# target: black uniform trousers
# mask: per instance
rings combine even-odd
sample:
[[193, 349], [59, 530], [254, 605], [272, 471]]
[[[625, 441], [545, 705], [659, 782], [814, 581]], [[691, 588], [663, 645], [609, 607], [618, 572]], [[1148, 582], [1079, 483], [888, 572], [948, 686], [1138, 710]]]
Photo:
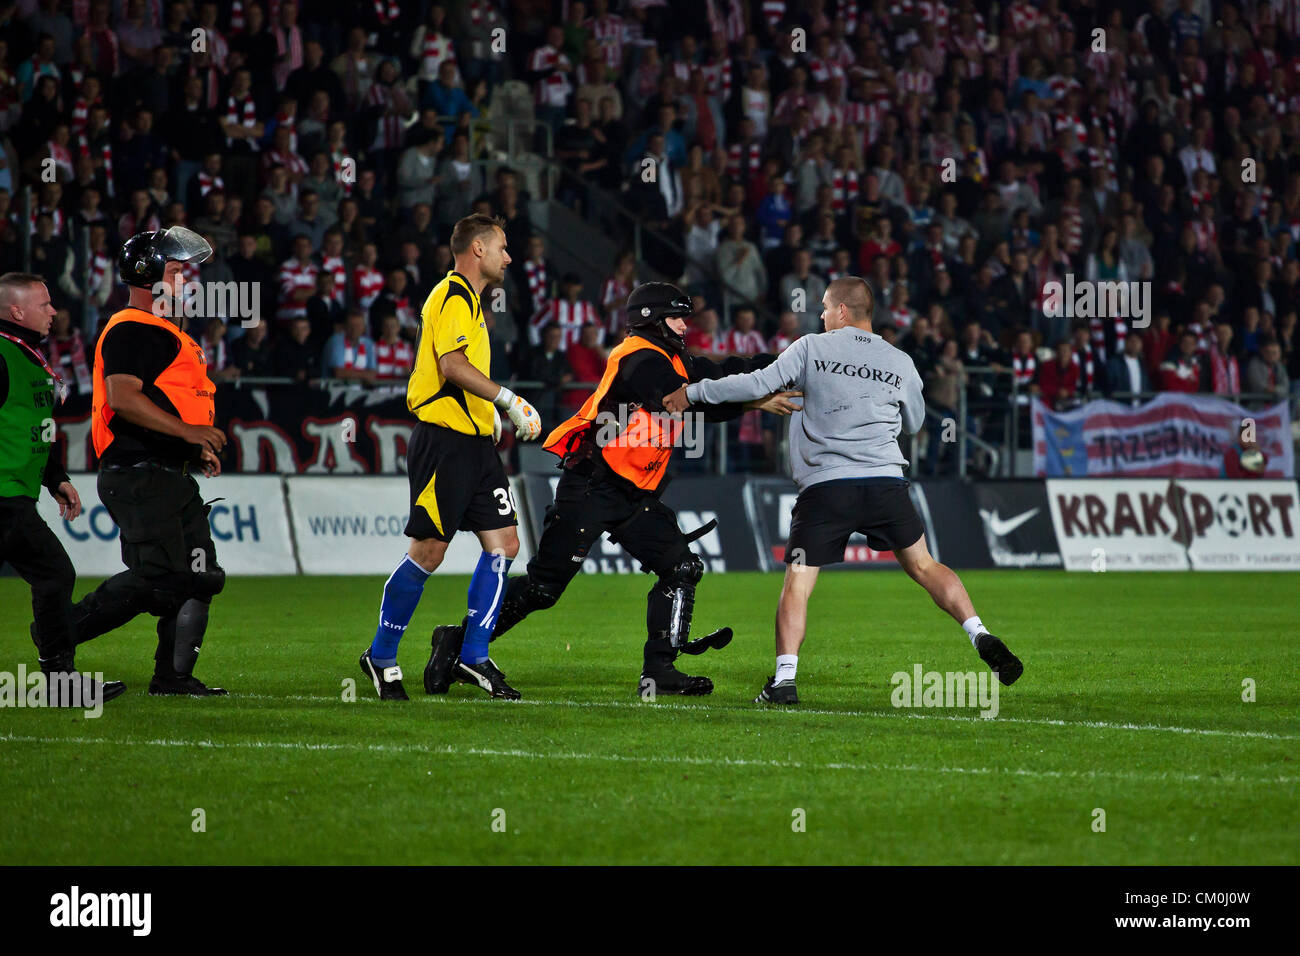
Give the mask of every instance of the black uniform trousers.
[[74, 647], [74, 630], [71, 599], [75, 582], [75, 569], [61, 542], [40, 517], [34, 499], [26, 496], [0, 497], [0, 564], [7, 562], [31, 588], [35, 626], [32, 633], [42, 664], [65, 656], [69, 665]]
[[554, 503], [548, 507], [538, 548], [528, 565], [528, 578], [557, 597], [581, 568], [591, 546], [607, 533], [649, 572], [663, 575], [689, 552], [689, 545], [678, 525], [675, 512], [654, 495], [635, 493], [602, 476], [597, 465], [592, 474], [581, 474], [571, 469], [564, 472], [557, 486]]
[[225, 577], [217, 561], [208, 521], [209, 507], [204, 504], [196, 479], [180, 469], [147, 462], [136, 466], [102, 468], [97, 483], [100, 499], [120, 529], [122, 560], [127, 569], [108, 579], [73, 608], [77, 643], [82, 643], [125, 624], [141, 612], [158, 616], [159, 651], [157, 660], [162, 673], [170, 669], [177, 613], [191, 597], [205, 602], [220, 589]]

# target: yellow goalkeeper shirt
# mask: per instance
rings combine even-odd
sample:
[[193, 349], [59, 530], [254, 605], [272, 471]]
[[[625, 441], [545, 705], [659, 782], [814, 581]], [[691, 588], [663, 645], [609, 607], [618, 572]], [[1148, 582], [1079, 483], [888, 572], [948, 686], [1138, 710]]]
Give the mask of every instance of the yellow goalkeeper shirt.
[[422, 421], [471, 435], [492, 436], [494, 420], [492, 403], [468, 392], [446, 379], [438, 365], [438, 357], [463, 348], [469, 362], [486, 377], [490, 375], [490, 345], [479, 298], [466, 278], [457, 272], [452, 271], [434, 287], [423, 306], [414, 367], [408, 382], [407, 407]]

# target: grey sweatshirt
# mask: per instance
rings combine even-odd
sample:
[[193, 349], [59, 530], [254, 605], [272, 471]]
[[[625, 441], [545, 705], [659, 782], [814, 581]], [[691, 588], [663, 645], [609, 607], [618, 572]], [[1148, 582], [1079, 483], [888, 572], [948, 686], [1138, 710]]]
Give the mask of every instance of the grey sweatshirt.
[[875, 334], [850, 326], [833, 331], [803, 336], [788, 347], [774, 363], [758, 371], [690, 384], [686, 392], [689, 401], [709, 404], [750, 401], [790, 387], [803, 391], [803, 410], [793, 414], [790, 429], [790, 455], [793, 478], [800, 489], [826, 481], [848, 478], [903, 477], [902, 466], [908, 464], [896, 442], [902, 428], [914, 435], [925, 421], [922, 382], [910, 357]]

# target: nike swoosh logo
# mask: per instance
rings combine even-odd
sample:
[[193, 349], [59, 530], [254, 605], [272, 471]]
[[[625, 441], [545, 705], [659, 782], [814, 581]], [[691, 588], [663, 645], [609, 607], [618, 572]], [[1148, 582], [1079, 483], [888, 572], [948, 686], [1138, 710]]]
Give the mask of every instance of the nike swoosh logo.
[[980, 514], [990, 531], [997, 537], [1002, 537], [1010, 533], [1033, 518], [1041, 509], [1036, 507], [1024, 513], [1007, 519], [1001, 519], [996, 510], [992, 512], [981, 510]]

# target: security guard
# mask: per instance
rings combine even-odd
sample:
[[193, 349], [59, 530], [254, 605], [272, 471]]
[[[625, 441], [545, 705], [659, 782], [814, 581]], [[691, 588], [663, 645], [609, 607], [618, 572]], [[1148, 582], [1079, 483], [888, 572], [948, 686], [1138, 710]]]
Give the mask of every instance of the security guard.
[[88, 706], [120, 695], [126, 687], [119, 681], [101, 683], [76, 672], [74, 664], [74, 629], [71, 610], [75, 570], [61, 543], [38, 514], [35, 504], [42, 484], [59, 503], [60, 516], [73, 521], [82, 510], [79, 496], [53, 451], [53, 411], [66, 389], [37, 346], [48, 333], [55, 313], [45, 281], [38, 275], [10, 273], [0, 276], [0, 565], [7, 561], [31, 587], [34, 621], [30, 630], [38, 651], [39, 665], [47, 680], [47, 703], [59, 706]]
[[[704, 696], [714, 690], [710, 678], [686, 675], [673, 666], [679, 651], [694, 654], [729, 643], [733, 631], [725, 627], [693, 642], [689, 640], [695, 592], [706, 566], [688, 545], [714, 528], [713, 522], [688, 536], [679, 529], [675, 513], [659, 499], [666, 485], [665, 470], [684, 423], [665, 414], [661, 398], [686, 383], [766, 366], [774, 357], [730, 358], [720, 365], [688, 354], [683, 336], [692, 307], [690, 298], [670, 283], [652, 282], [633, 289], [627, 304], [629, 336], [611, 352], [600, 384], [576, 415], [552, 430], [543, 447], [561, 458], [564, 471], [544, 522], [544, 531], [526, 576], [510, 581], [494, 630], [494, 637], [504, 634], [533, 611], [553, 607], [593, 546], [605, 533], [657, 577], [647, 599], [647, 639], [644, 646], [641, 692]], [[426, 692], [440, 693], [463, 625], [439, 627], [425, 675]], [[785, 414], [799, 407], [789, 403], [789, 393], [777, 393], [755, 403], [701, 407], [707, 421], [723, 421], [739, 416], [750, 406]]]
[[109, 579], [74, 607], [78, 643], [97, 637], [145, 612], [158, 616], [158, 643], [150, 695], [224, 696], [225, 689], [208, 687], [192, 674], [206, 629], [210, 600], [223, 589], [225, 573], [218, 565], [204, 503], [193, 470], [209, 476], [220, 474], [219, 454], [227, 439], [214, 424], [214, 390], [203, 349], [177, 325], [184, 263], [205, 261], [213, 252], [206, 240], [182, 226], [137, 234], [125, 243], [118, 258], [119, 277], [129, 288], [129, 306], [111, 317], [97, 343], [94, 356], [91, 436], [100, 464], [98, 495], [120, 529], [123, 562], [128, 569]]

